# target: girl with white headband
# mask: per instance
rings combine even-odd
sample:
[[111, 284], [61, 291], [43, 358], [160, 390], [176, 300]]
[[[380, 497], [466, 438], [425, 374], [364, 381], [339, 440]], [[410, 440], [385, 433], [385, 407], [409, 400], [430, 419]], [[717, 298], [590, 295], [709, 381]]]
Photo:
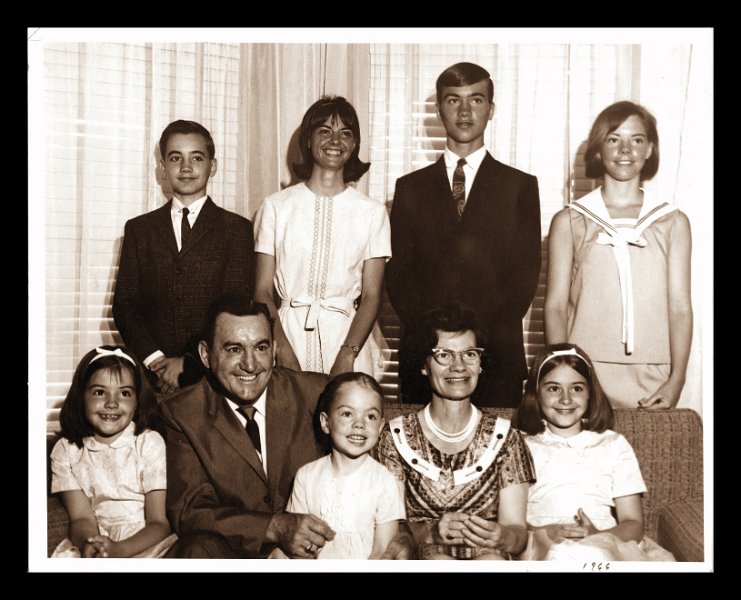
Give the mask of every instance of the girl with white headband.
[[549, 233], [548, 272], [545, 306], [546, 343], [551, 344], [567, 341], [578, 344], [590, 353], [607, 396], [614, 408], [671, 408], [677, 404], [684, 384], [692, 334], [692, 311], [690, 293], [691, 233], [688, 218], [675, 207], [654, 198], [641, 187], [641, 181], [651, 179], [659, 168], [659, 144], [656, 120], [644, 107], [623, 100], [608, 107], [597, 117], [589, 135], [585, 157], [587, 177], [603, 178], [602, 186], [566, 207], [554, 217]]
[[647, 491], [634, 451], [624, 436], [612, 430], [614, 420], [612, 408], [603, 393], [591, 361], [581, 348], [572, 344], [551, 345], [534, 360], [526, 386], [524, 397], [516, 418], [516, 425], [526, 434], [525, 441], [532, 455], [537, 479], [528, 490], [527, 519], [530, 534], [526, 551], [520, 558], [530, 560], [608, 561], [623, 560], [674, 561], [674, 556], [643, 535], [643, 518], [641, 495]]
[[161, 557], [178, 538], [172, 533], [165, 512], [166, 484], [166, 456], [164, 439], [151, 428], [158, 407], [144, 368], [125, 347], [103, 346], [91, 350], [80, 361], [60, 413], [61, 437], [51, 452], [52, 493], [58, 493], [70, 517], [69, 535], [55, 550], [52, 556], [62, 558]]

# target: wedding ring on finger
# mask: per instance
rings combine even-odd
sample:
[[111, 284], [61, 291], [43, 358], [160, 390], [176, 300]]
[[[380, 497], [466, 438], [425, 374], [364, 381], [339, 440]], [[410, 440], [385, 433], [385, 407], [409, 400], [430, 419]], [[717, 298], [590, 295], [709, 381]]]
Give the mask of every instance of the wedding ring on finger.
[[310, 554], [312, 554], [316, 551], [317, 547], [312, 543], [310, 543], [305, 547], [305, 551]]

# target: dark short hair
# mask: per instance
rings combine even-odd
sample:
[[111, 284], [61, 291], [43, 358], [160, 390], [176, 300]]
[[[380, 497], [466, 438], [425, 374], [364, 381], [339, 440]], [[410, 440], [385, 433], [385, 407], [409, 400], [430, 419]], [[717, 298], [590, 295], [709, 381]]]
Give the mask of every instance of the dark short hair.
[[213, 139], [209, 131], [200, 124], [194, 121], [182, 120], [176, 120], [168, 125], [162, 133], [159, 142], [159, 147], [162, 160], [166, 159], [167, 144], [171, 136], [177, 134], [198, 134], [204, 137], [208, 154], [211, 161], [215, 156], [215, 147]]
[[648, 140], [652, 145], [652, 154], [646, 161], [641, 171], [641, 180], [650, 180], [657, 173], [659, 165], [659, 142], [656, 119], [647, 109], [640, 105], [629, 101], [620, 101], [605, 108], [597, 117], [590, 131], [585, 154], [586, 176], [590, 178], [601, 178], [605, 172], [601, 154], [602, 146], [608, 135], [615, 131], [621, 124], [631, 116], [637, 116], [642, 122], [646, 130]]
[[[591, 360], [585, 352], [575, 344], [561, 343], [548, 346], [536, 356], [531, 367], [522, 402], [514, 418], [515, 426], [526, 433], [533, 435], [544, 431], [543, 414], [540, 406], [538, 390], [539, 379], [561, 364], [567, 365], [584, 377], [589, 387], [588, 407], [584, 415], [583, 429], [594, 431], [600, 433], [614, 426], [614, 416], [612, 408], [600, 385]], [[553, 352], [574, 350], [579, 354], [554, 355]]]
[[[412, 350], [416, 366], [421, 369], [425, 364], [427, 357], [431, 356], [431, 350], [437, 346], [439, 339], [438, 331], [449, 332], [459, 332], [472, 331], [476, 339], [476, 344], [485, 348], [488, 342], [486, 335], [480, 324], [479, 318], [473, 308], [460, 302], [452, 302], [440, 307], [434, 308], [427, 311], [422, 315], [419, 323], [412, 337]], [[489, 353], [485, 350], [482, 356], [482, 368], [485, 368]]]
[[381, 411], [383, 414], [383, 406], [384, 396], [382, 388], [375, 378], [363, 372], [347, 372], [338, 375], [329, 381], [320, 395], [317, 404], [318, 409], [315, 414], [315, 427], [317, 439], [327, 453], [331, 448], [331, 437], [322, 431], [318, 418], [321, 413], [329, 414], [333, 404], [339, 394], [340, 389], [344, 384], [355, 383], [377, 394], [381, 401]]
[[132, 376], [137, 397], [137, 403], [133, 420], [135, 424], [135, 434], [138, 435], [148, 428], [160, 430], [160, 423], [157, 417], [157, 404], [155, 395], [149, 383], [145, 369], [132, 353], [123, 346], [103, 345], [100, 349], [113, 351], [119, 349], [134, 361], [135, 365], [125, 358], [114, 355], [105, 355], [92, 361], [99, 354], [95, 348], [83, 356], [76, 369], [71, 384], [60, 413], [61, 436], [81, 448], [85, 437], [92, 436], [95, 432], [85, 416], [85, 390], [94, 373], [103, 370], [111, 370], [120, 375], [126, 369]]
[[202, 335], [202, 338], [206, 343], [209, 349], [212, 346], [215, 334], [216, 324], [219, 314], [225, 313], [237, 316], [254, 316], [263, 315], [268, 321], [272, 338], [274, 335], [274, 320], [271, 315], [268, 308], [264, 303], [255, 301], [246, 295], [234, 294], [225, 294], [215, 299], [209, 306]]
[[292, 167], [299, 178], [305, 180], [310, 178], [314, 163], [310, 142], [312, 134], [330, 118], [337, 118], [348, 128], [352, 131], [355, 139], [355, 147], [343, 170], [343, 181], [348, 182], [358, 181], [368, 170], [371, 164], [363, 162], [359, 159], [359, 154], [361, 139], [359, 120], [355, 109], [344, 97], [336, 96], [323, 96], [308, 109], [304, 116], [300, 127], [299, 148], [301, 155], [301, 162], [293, 163]]
[[438, 77], [436, 81], [436, 95], [438, 106], [442, 101], [442, 92], [444, 87], [459, 87], [471, 85], [484, 80], [488, 80], [488, 101], [492, 104], [494, 93], [494, 86], [489, 72], [481, 66], [468, 62], [461, 62], [453, 65], [444, 70]]

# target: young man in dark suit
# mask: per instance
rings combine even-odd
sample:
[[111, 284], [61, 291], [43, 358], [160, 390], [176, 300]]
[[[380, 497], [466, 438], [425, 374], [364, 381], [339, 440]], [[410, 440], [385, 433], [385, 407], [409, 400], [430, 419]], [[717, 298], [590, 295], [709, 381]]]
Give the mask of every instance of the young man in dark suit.
[[113, 306], [115, 323], [125, 343], [156, 376], [158, 391], [169, 394], [200, 379], [203, 372], [196, 348], [209, 304], [223, 293], [253, 294], [254, 248], [252, 223], [247, 219], [217, 206], [206, 193], [207, 183], [217, 170], [214, 142], [208, 130], [197, 122], [178, 120], [168, 125], [162, 133], [159, 144], [161, 153], [160, 170], [172, 188], [172, 198], [165, 206], [126, 222]]
[[484, 147], [484, 132], [494, 113], [493, 83], [486, 69], [471, 63], [459, 63], [448, 68], [439, 76], [436, 84], [438, 114], [447, 132], [447, 145], [443, 156], [434, 164], [397, 179], [391, 215], [392, 257], [387, 267], [386, 282], [389, 298], [404, 326], [400, 352], [401, 398], [406, 402], [425, 402], [430, 396], [407, 350], [417, 322], [424, 311], [456, 300], [474, 307], [489, 339], [485, 342], [492, 363], [480, 381], [473, 398], [479, 406], [518, 406], [526, 373], [522, 321], [536, 290], [540, 265], [540, 211], [537, 178], [494, 160]]
[[[243, 297], [227, 296], [217, 300], [211, 308], [199, 347], [200, 357], [209, 372], [198, 384], [176, 393], [160, 405], [164, 420], [168, 470], [167, 515], [180, 539], [166, 555], [171, 558], [264, 558], [277, 546], [291, 558], [314, 558], [323, 545], [334, 537], [334, 532], [328, 524], [316, 516], [284, 512], [296, 471], [303, 465], [320, 457], [323, 453], [314, 433], [313, 416], [319, 396], [329, 379], [327, 375], [275, 367], [276, 349], [273, 332], [273, 321], [266, 305]], [[412, 550], [411, 538], [407, 532], [399, 535], [390, 545], [384, 558], [408, 558]]]

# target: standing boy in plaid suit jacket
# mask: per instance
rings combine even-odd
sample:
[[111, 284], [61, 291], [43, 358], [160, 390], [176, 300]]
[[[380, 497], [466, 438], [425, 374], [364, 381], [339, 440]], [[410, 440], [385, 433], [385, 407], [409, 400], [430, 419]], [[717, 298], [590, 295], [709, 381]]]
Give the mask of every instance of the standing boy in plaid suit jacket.
[[169, 124], [163, 132], [159, 144], [161, 153], [160, 170], [172, 188], [172, 197], [166, 205], [126, 222], [113, 306], [115, 323], [125, 343], [157, 378], [157, 389], [165, 395], [199, 380], [203, 373], [197, 349], [208, 306], [216, 297], [229, 292], [252, 296], [254, 272], [253, 224], [247, 219], [217, 206], [205, 192], [209, 178], [215, 174], [217, 166], [214, 143], [209, 131], [197, 122], [178, 120]]

